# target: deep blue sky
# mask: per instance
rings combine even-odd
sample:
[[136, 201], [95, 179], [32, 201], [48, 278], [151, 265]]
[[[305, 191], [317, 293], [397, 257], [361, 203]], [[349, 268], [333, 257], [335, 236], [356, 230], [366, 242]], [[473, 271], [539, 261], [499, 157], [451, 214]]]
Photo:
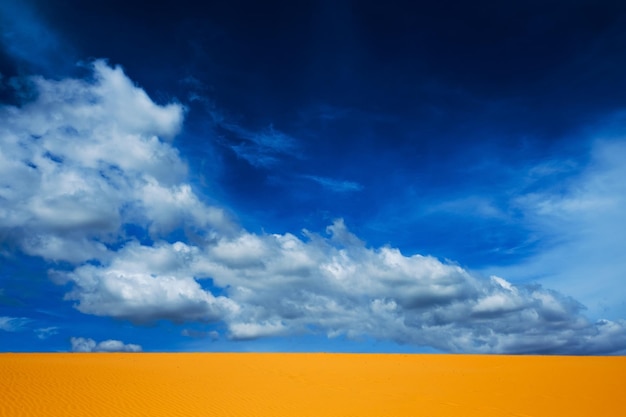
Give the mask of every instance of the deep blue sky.
[[625, 178], [626, 4], [617, 1], [509, 2], [238, 1], [220, 2], [164, 1], [148, 7], [142, 1], [0, 1], [0, 123], [0, 350], [275, 350], [507, 352], [522, 353], [623, 353], [626, 348], [625, 232]]

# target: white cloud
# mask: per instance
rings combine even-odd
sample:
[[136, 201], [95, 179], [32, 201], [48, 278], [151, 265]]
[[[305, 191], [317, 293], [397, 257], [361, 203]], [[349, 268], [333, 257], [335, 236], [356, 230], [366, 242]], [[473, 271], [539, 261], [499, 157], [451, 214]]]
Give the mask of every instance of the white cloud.
[[107, 255], [105, 245], [120, 241], [122, 224], [133, 223], [148, 227], [153, 236], [169, 232], [178, 227], [189, 225], [209, 231], [213, 228], [224, 229], [231, 227], [222, 210], [202, 203], [184, 181], [187, 170], [176, 149], [160, 138], [171, 138], [180, 131], [184, 109], [178, 104], [158, 105], [151, 101], [145, 92], [130, 81], [119, 67], [111, 68], [103, 61], [94, 61], [92, 80], [67, 79], [55, 81], [32, 76], [31, 81], [37, 94], [37, 99], [20, 107], [5, 106], [0, 109], [0, 133], [2, 140], [0, 157], [0, 238], [16, 242], [27, 253], [53, 260], [65, 260], [76, 263], [89, 259], [99, 259]]
[[142, 351], [142, 346], [135, 344], [126, 344], [118, 340], [106, 340], [101, 342], [97, 342], [90, 338], [72, 337], [71, 340], [71, 348], [72, 352], [80, 352], [84, 353], [91, 352], [138, 352]]
[[277, 336], [288, 334], [289, 330], [284, 324], [279, 321], [274, 321], [272, 322], [235, 322], [230, 325], [230, 332], [233, 339], [239, 340], [254, 339], [262, 337]]
[[215, 297], [208, 291], [203, 290], [193, 275], [193, 255], [198, 249], [179, 242], [172, 245], [163, 243], [152, 247], [141, 246], [133, 242], [118, 251], [112, 261], [106, 268], [89, 265], [80, 266], [65, 277], [74, 283], [74, 289], [66, 295], [66, 299], [78, 301], [75, 308], [84, 313], [126, 319], [136, 322], [148, 322], [160, 319], [168, 319], [178, 322], [191, 321], [216, 321], [237, 310], [238, 306], [230, 299], [223, 297]]
[[200, 201], [188, 184], [181, 184], [171, 187], [165, 187], [153, 179], [148, 179], [142, 189], [137, 191], [142, 202], [140, 208], [141, 212], [145, 215], [150, 231], [154, 235], [169, 232], [184, 224], [180, 219], [186, 219], [186, 224], [196, 229], [206, 230], [213, 227], [224, 233], [234, 228], [230, 223], [223, 209], [207, 206]]
[[[583, 306], [572, 299], [537, 286], [519, 287], [497, 276], [487, 280], [474, 276], [459, 266], [443, 263], [434, 258], [417, 255], [405, 256], [398, 250], [390, 247], [370, 248], [357, 239], [347, 239], [351, 235], [342, 222], [338, 221], [327, 230], [341, 234], [342, 239], [306, 233], [307, 241], [288, 234], [257, 235], [241, 231], [237, 237], [225, 237], [196, 246], [162, 242], [154, 246], [142, 246], [135, 242], [118, 251], [110, 262], [100, 266], [84, 265], [64, 276], [75, 285], [68, 297], [79, 301], [76, 308], [86, 313], [116, 317], [142, 322], [159, 319], [204, 321], [221, 320], [226, 324], [231, 338], [236, 340], [304, 333], [312, 331], [322, 332], [331, 337], [342, 335], [354, 337], [366, 336], [408, 344], [431, 346], [446, 351], [479, 352], [605, 353], [624, 349], [625, 324], [621, 322], [592, 323], [582, 315]], [[204, 277], [211, 277], [214, 284], [223, 289], [225, 296], [215, 297], [197, 283]]]

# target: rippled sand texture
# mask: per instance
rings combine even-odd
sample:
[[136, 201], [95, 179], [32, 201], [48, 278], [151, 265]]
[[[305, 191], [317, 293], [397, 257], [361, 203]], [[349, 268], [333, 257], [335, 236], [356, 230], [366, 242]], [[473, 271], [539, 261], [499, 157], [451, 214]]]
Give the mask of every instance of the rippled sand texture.
[[569, 416], [626, 416], [626, 403], [623, 398], [626, 381], [626, 357], [535, 357], [438, 355], [295, 354], [0, 354], [0, 417], [39, 416], [255, 416], [323, 417], [406, 416]]

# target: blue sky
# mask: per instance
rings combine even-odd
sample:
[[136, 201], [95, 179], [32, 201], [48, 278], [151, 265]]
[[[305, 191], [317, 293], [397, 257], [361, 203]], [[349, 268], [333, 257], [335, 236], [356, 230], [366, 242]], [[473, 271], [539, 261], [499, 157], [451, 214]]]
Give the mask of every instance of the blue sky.
[[626, 351], [626, 255], [626, 165], [626, 54], [626, 5], [610, 1], [528, 2], [408, 2], [332, 1], [208, 2], [202, 6], [183, 0], [147, 7], [142, 2], [0, 1], [0, 351], [313, 351], [612, 354]]

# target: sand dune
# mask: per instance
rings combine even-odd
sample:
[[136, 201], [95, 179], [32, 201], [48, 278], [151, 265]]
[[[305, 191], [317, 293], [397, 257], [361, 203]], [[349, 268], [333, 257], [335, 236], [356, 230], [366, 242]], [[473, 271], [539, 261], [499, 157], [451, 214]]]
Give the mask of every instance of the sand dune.
[[531, 357], [450, 355], [287, 354], [0, 354], [0, 417], [45, 416], [287, 416], [291, 417], [436, 416], [569, 416], [626, 416], [626, 404], [622, 399], [626, 377], [626, 357]]

